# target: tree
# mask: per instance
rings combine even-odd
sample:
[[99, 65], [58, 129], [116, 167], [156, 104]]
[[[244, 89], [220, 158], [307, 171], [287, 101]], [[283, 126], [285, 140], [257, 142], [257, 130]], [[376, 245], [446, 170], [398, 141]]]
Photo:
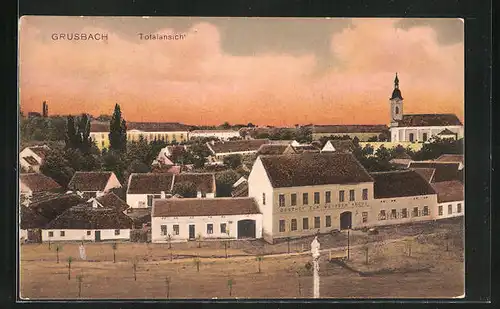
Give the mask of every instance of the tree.
[[232, 188], [233, 184], [241, 177], [237, 173], [231, 170], [227, 170], [229, 171], [220, 172], [216, 174], [216, 193], [217, 197], [231, 197]]
[[192, 162], [196, 168], [200, 168], [204, 166], [207, 160], [207, 157], [211, 155], [210, 151], [206, 145], [198, 142], [197, 142], [193, 144], [192, 144], [189, 151], [191, 152], [192, 156]]
[[373, 136], [371, 137], [366, 141], [371, 142], [377, 142], [378, 141], [378, 137], [377, 136]]
[[448, 139], [441, 139], [438, 137], [433, 137], [433, 140], [429, 143], [424, 144], [420, 151], [416, 152], [414, 156], [414, 160], [428, 160], [435, 159], [444, 154], [464, 154], [464, 148], [463, 139], [456, 140]]
[[184, 182], [179, 182], [174, 184], [172, 191], [173, 194], [178, 194], [185, 198], [193, 198], [197, 196], [197, 187], [193, 182], [187, 181], [182, 181]]
[[312, 142], [312, 131], [310, 127], [302, 126], [304, 127], [299, 127], [296, 131], [295, 136], [296, 134], [296, 140], [300, 143], [308, 143]]
[[171, 244], [172, 236], [170, 233], [167, 235], [167, 239], [168, 245], [169, 247], [167, 248], [171, 249]]
[[167, 275], [165, 279], [166, 289], [166, 296], [167, 300], [169, 298], [170, 284], [170, 277], [168, 276]]
[[252, 128], [256, 126], [254, 124], [250, 122], [250, 123], [247, 124], [247, 127], [252, 127]]
[[104, 154], [103, 153], [102, 160], [102, 170], [105, 171], [113, 171], [120, 181], [124, 181], [124, 173], [126, 170], [126, 165], [124, 161], [123, 156], [120, 152], [111, 149]]
[[353, 143], [355, 147], [359, 147], [359, 142], [360, 142], [358, 137], [356, 135], [352, 140]]
[[86, 154], [90, 153], [93, 143], [90, 137], [90, 120], [88, 115], [83, 113], [78, 122], [77, 129], [77, 140], [78, 144], [77, 147], [82, 153]]
[[70, 255], [67, 259], [68, 263], [68, 280], [72, 279], [71, 278], [71, 264], [73, 260], [73, 259]]
[[110, 146], [110, 150], [114, 150], [120, 152], [124, 152], [126, 149], [126, 123], [122, 116], [120, 106], [116, 103], [112, 117], [110, 121], [110, 131], [109, 136]]
[[95, 119], [98, 121], [103, 122], [107, 122], [111, 121], [112, 117], [113, 116], [109, 115], [102, 114], [100, 115]]
[[195, 265], [197, 269], [197, 273], [198, 272], [200, 271], [200, 267], [201, 261], [199, 257], [195, 257], [197, 258], [194, 258], [193, 262]]
[[225, 165], [232, 169], [236, 169], [241, 166], [242, 162], [242, 156], [238, 154], [233, 154], [231, 155], [225, 156], [223, 160], [224, 165]]
[[258, 273], [261, 273], [261, 262], [263, 261], [263, 257], [262, 255], [258, 255], [257, 254], [256, 259], [258, 263]]
[[83, 275], [77, 275], [78, 289], [78, 298], [82, 297], [81, 296], [82, 285], [83, 279]]
[[231, 124], [230, 126], [229, 122], [225, 121], [227, 122], [225, 122], [221, 125], [220, 126], [221, 128], [226, 130], [231, 128]]
[[62, 249], [62, 246], [58, 244], [57, 246], [56, 244], [56, 251], [57, 263], [59, 263], [59, 253]]
[[202, 236], [201, 233], [198, 233], [196, 239], [197, 239], [198, 247], [198, 248], [202, 248], [201, 247]]
[[55, 180], [59, 184], [63, 187], [66, 187], [75, 172], [68, 161], [65, 157], [64, 151], [56, 149], [53, 149], [48, 153], [40, 167], [40, 172], [45, 175]]
[[133, 160], [129, 165], [127, 171], [129, 175], [132, 173], [149, 173], [151, 170], [150, 166], [146, 165], [145, 163], [138, 160]]
[[136, 275], [138, 262], [138, 258], [136, 256], [132, 261], [133, 266], [134, 280], [135, 282], [137, 278], [137, 276]]
[[232, 296], [232, 290], [233, 286], [235, 283], [234, 279], [230, 278], [229, 277], [227, 284], [228, 284], [229, 292], [229, 296]]
[[111, 245], [113, 252], [113, 263], [116, 263], [116, 257], [117, 243], [115, 242], [114, 241]]
[[78, 144], [79, 144], [77, 132], [75, 124], [75, 120], [74, 117], [70, 115], [70, 116], [67, 117], [66, 129], [66, 133], [65, 140], [66, 148], [70, 148], [74, 149], [78, 148]]

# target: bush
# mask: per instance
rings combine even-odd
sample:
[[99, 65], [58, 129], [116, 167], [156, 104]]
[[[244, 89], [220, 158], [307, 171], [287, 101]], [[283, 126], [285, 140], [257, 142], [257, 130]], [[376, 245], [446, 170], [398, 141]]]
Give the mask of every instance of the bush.
[[140, 229], [136, 230], [131, 230], [130, 235], [130, 241], [133, 242], [147, 242], [148, 238], [148, 231]]

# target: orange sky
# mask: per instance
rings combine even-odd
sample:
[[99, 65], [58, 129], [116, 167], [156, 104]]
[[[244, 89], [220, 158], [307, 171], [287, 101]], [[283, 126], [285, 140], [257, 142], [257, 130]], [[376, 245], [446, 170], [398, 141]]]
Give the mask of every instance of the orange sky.
[[[388, 100], [393, 88], [394, 73], [398, 72], [403, 96], [405, 113], [454, 113], [463, 120], [464, 86], [464, 59], [463, 26], [446, 35], [439, 23], [421, 22], [411, 26], [401, 27], [403, 21], [395, 19], [311, 19], [301, 20], [269, 19], [151, 18], [113, 18], [42, 17], [28, 16], [21, 19], [20, 26], [20, 103], [23, 111], [41, 111], [42, 100], [48, 101], [50, 114], [89, 113], [94, 115], [111, 114], [115, 103], [119, 103], [127, 121], [168, 121], [192, 124], [248, 123], [278, 125], [308, 124], [376, 124], [389, 122]], [[55, 41], [51, 39], [52, 33], [65, 33], [74, 31], [89, 33], [108, 33], [108, 41]], [[178, 41], [140, 41], [137, 34], [150, 26], [157, 33], [187, 33], [186, 39]], [[252, 25], [266, 25], [252, 32]]]

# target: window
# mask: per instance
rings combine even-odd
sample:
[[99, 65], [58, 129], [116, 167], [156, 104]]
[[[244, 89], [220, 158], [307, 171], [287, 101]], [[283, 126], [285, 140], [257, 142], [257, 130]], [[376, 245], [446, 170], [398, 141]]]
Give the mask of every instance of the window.
[[161, 225], [161, 234], [162, 236], [166, 236], [167, 234], [167, 225]]
[[87, 231], [86, 233], [88, 237], [89, 236], [91, 235], [91, 231]]
[[355, 192], [354, 190], [350, 190], [349, 193], [349, 199], [350, 201], [354, 201], [355, 199]]
[[153, 140], [154, 137], [153, 136], [155, 135], [151, 134], [149, 136], [150, 140]]
[[428, 206], [424, 206], [423, 211], [423, 216], [425, 216], [429, 215], [429, 210]]
[[395, 219], [397, 218], [397, 214], [396, 209], [392, 209], [391, 212], [391, 219]]
[[285, 205], [285, 195], [283, 194], [279, 194], [279, 207], [284, 207]]
[[325, 226], [327, 227], [331, 227], [331, 217], [329, 214], [327, 217], [326, 215], [325, 222]]
[[363, 189], [362, 194], [362, 199], [364, 200], [368, 200], [368, 189]]
[[201, 196], [202, 198], [206, 198], [206, 192], [201, 192]]
[[449, 204], [448, 207], [448, 214], [452, 214], [452, 204]]
[[297, 204], [297, 195], [294, 193], [292, 193], [291, 196], [291, 206], [296, 206]]
[[409, 135], [409, 141], [412, 142], [414, 141], [414, 135], [415, 134], [411, 133]]
[[265, 193], [262, 193], [262, 204], [265, 205], [266, 205], [266, 198]]
[[296, 231], [297, 229], [297, 219], [291, 219], [291, 231]]
[[427, 133], [423, 133], [423, 140], [424, 142], [427, 141], [428, 138]]
[[101, 143], [102, 148], [103, 147], [105, 146], [105, 142], [103, 140]]
[[385, 210], [381, 210], [379, 214], [379, 220], [385, 220], [386, 218], [386, 214]]
[[53, 231], [49, 231], [48, 234], [49, 237], [53, 237], [54, 234]]
[[418, 217], [419, 215], [418, 211], [418, 207], [414, 207], [413, 210], [413, 217]]
[[320, 228], [320, 217], [315, 217], [314, 220], [314, 228]]
[[147, 203], [148, 207], [152, 207], [153, 201], [153, 195], [148, 195], [147, 198]]
[[213, 224], [207, 224], [207, 234], [213, 234]]
[[114, 233], [116, 235], [114, 236], [119, 235], [120, 235], [120, 230], [118, 229], [116, 229]]
[[403, 218], [407, 218], [407, 208], [403, 208], [401, 213], [401, 217]]
[[302, 227], [304, 231], [305, 230], [309, 229], [308, 218], [303, 218], [303, 223]]
[[331, 203], [331, 191], [326, 191], [325, 194], [325, 203]]
[[308, 205], [308, 193], [303, 193], [303, 205]]
[[439, 206], [438, 209], [438, 215], [441, 216], [443, 215], [443, 206]]
[[362, 221], [363, 223], [367, 223], [368, 219], [368, 212], [362, 212]]
[[339, 202], [344, 202], [345, 200], [345, 194], [344, 190], [340, 190], [342, 191], [339, 191]]
[[179, 225], [173, 225], [173, 234], [175, 235], [179, 235]]
[[101, 134], [101, 139], [104, 139], [105, 138], [105, 134]]
[[462, 207], [460, 202], [458, 205], [457, 203], [457, 213], [461, 213], [462, 211]]
[[320, 193], [318, 192], [314, 192], [314, 204], [320, 204]]
[[285, 232], [285, 220], [279, 220], [279, 232]]
[[220, 226], [220, 233], [222, 234], [226, 234], [227, 232], [226, 227], [226, 223], [221, 223]]
[[60, 236], [63, 237], [65, 236], [65, 231], [60, 231]]
[[154, 198], [157, 199], [161, 198], [161, 195], [153, 195]]

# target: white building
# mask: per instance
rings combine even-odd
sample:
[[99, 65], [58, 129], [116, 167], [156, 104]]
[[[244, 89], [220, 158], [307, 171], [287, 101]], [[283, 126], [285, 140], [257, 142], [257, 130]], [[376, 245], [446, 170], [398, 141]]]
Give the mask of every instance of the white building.
[[26, 174], [20, 174], [19, 181], [19, 190], [21, 197], [29, 197], [36, 193], [45, 192], [56, 192], [62, 189], [60, 185], [51, 178], [42, 174], [36, 173], [30, 173]]
[[20, 163], [22, 168], [29, 172], [33, 172], [40, 173], [40, 166], [41, 166], [50, 149], [48, 146], [44, 145], [41, 146], [37, 146], [27, 147], [22, 150], [19, 155]]
[[130, 240], [130, 231], [133, 227], [133, 220], [121, 212], [111, 208], [95, 208], [87, 204], [81, 204], [73, 207], [67, 210], [52, 221], [42, 231], [42, 241], [97, 241], [95, 242], [110, 240]]
[[255, 155], [261, 146], [261, 145], [268, 144], [270, 140], [264, 139], [254, 139], [252, 140], [223, 141], [219, 142], [209, 142], [206, 144], [212, 154], [209, 158], [209, 163], [222, 164], [224, 157], [231, 155], [240, 155], [244, 156]]
[[169, 234], [171, 237], [171, 241], [183, 241], [192, 240], [200, 237], [203, 239], [210, 239], [233, 238], [237, 239], [246, 238], [262, 238], [262, 215], [259, 211], [258, 207], [253, 198], [223, 198], [209, 199], [189, 198], [187, 199], [155, 199], [152, 210], [152, 242], [156, 243], [167, 242]]
[[464, 216], [465, 211], [464, 194], [464, 188], [463, 184], [459, 181], [445, 181], [441, 182], [432, 184], [433, 188], [437, 192], [438, 196], [437, 201], [438, 203], [434, 218], [439, 219], [454, 217], [459, 216]]
[[427, 142], [432, 138], [441, 135], [447, 138], [454, 134], [456, 139], [463, 138], [464, 134], [463, 125], [456, 115], [452, 114], [403, 114], [403, 98], [399, 86], [399, 80], [396, 73], [394, 84], [394, 89], [390, 101], [391, 122], [390, 127], [391, 142]]
[[189, 132], [189, 138], [191, 139], [202, 138], [210, 138], [212, 137], [217, 138], [222, 141], [227, 141], [232, 138], [241, 138], [239, 131], [231, 130], [194, 130]]
[[76, 172], [73, 176], [68, 185], [68, 189], [80, 195], [85, 199], [98, 196], [108, 192], [114, 188], [121, 188], [122, 186], [115, 174], [112, 172]]

